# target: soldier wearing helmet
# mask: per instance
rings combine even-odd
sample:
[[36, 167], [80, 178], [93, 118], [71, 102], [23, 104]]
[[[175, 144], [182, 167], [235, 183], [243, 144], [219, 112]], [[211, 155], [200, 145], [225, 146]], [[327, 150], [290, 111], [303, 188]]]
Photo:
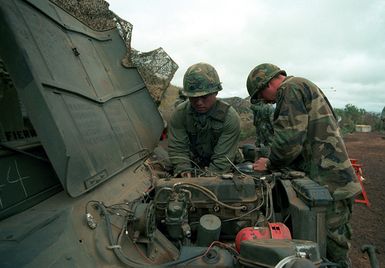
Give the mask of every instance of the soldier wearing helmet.
[[259, 151], [258, 155], [267, 157], [269, 154], [271, 141], [273, 137], [274, 132], [272, 123], [272, 119], [274, 111], [273, 105], [267, 104], [260, 100], [255, 101], [253, 100], [250, 107], [253, 113], [254, 120], [253, 121], [256, 131], [256, 136], [255, 145], [258, 151]]
[[247, 89], [252, 100], [262, 100], [269, 103], [276, 103], [273, 120], [274, 136], [272, 140], [269, 158], [260, 158], [254, 163], [253, 168], [258, 171], [279, 169], [287, 167], [304, 172], [311, 179], [323, 186], [327, 187], [334, 200], [327, 210], [326, 218], [327, 232], [327, 257], [331, 260], [338, 263], [343, 267], [350, 267], [350, 261], [348, 257], [349, 242], [351, 233], [350, 220], [353, 198], [361, 189], [350, 161], [337, 123], [337, 119], [328, 100], [322, 91], [312, 82], [304, 78], [287, 76], [285, 71], [272, 64], [265, 63], [257, 66], [251, 71], [247, 79]]
[[216, 98], [217, 94], [222, 88], [217, 72], [212, 66], [206, 63], [198, 63], [189, 67], [184, 75], [183, 84], [183, 95], [189, 98], [188, 100], [178, 105], [170, 120], [169, 137], [169, 144], [168, 148], [169, 152], [170, 160], [173, 165], [175, 174], [190, 177], [192, 171], [199, 167], [202, 170], [207, 170], [211, 173], [220, 173], [227, 172], [232, 167], [229, 161], [234, 161], [238, 150], [238, 145], [240, 134], [240, 119], [236, 111], [228, 104]]

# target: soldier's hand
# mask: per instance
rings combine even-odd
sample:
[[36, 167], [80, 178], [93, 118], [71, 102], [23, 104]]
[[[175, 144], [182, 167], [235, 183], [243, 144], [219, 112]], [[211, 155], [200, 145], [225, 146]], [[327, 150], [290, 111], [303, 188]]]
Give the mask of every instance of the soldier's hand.
[[262, 157], [255, 161], [255, 163], [253, 165], [253, 170], [258, 171], [265, 171], [267, 170], [267, 166], [269, 159], [267, 158]]

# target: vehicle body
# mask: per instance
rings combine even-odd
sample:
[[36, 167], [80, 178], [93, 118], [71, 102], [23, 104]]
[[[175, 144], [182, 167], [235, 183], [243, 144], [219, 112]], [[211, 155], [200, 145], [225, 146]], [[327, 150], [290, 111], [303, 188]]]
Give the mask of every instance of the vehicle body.
[[[0, 32], [2, 40], [0, 47], [1, 70], [0, 197], [0, 267], [41, 267], [62, 266], [101, 267], [186, 266], [205, 267], [209, 265], [217, 267], [273, 267], [282, 260], [284, 265], [297, 260], [307, 260], [315, 266], [320, 264], [325, 253], [325, 206], [330, 200], [321, 187], [293, 173], [263, 175], [239, 171], [225, 176], [185, 179], [159, 176], [155, 162], [151, 158], [163, 130], [164, 122], [138, 68], [124, 62], [129, 50], [116, 27], [101, 31], [93, 30], [58, 5], [48, 0], [2, 0], [0, 8]], [[263, 239], [247, 238], [245, 242], [238, 241], [238, 253], [234, 248], [236, 235], [247, 227], [251, 235], [271, 232]], [[282, 225], [271, 225], [271, 222], [286, 222], [294, 239], [284, 236], [274, 239], [273, 231], [279, 232]]]

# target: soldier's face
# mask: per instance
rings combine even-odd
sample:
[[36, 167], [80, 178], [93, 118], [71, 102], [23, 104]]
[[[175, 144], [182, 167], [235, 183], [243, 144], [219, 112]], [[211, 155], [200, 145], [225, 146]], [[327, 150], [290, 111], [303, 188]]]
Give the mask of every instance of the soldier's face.
[[265, 89], [260, 92], [260, 98], [264, 100], [267, 103], [275, 103], [277, 91], [280, 85], [280, 81], [277, 79], [272, 79], [267, 85]]
[[260, 96], [260, 98], [264, 100], [267, 103], [274, 103], [275, 101], [276, 91], [275, 91], [268, 85], [265, 89], [261, 91]]
[[210, 94], [198, 97], [189, 97], [189, 102], [190, 100], [191, 105], [196, 112], [201, 113], [205, 113], [209, 111], [212, 107], [215, 104], [216, 100], [217, 93], [212, 93], [214, 94]]

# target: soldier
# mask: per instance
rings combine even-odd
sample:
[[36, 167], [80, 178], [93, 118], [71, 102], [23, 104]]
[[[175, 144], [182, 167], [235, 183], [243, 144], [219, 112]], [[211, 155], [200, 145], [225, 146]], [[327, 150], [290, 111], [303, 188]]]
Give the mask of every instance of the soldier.
[[351, 267], [348, 253], [350, 245], [351, 229], [349, 222], [352, 210], [353, 197], [359, 193], [361, 189], [350, 161], [342, 138], [340, 134], [335, 114], [328, 100], [321, 90], [312, 82], [303, 78], [287, 76], [285, 71], [274, 65], [265, 63], [257, 66], [251, 71], [247, 79], [247, 89], [252, 99], [262, 99], [268, 103], [276, 103], [273, 126], [274, 126], [274, 135], [271, 146], [270, 156], [266, 158], [259, 158], [253, 165], [254, 170], [261, 171], [277, 169], [287, 167], [305, 172], [309, 178], [328, 188], [334, 200], [327, 210], [326, 218], [327, 232], [327, 254], [328, 258], [344, 267]]
[[382, 127], [385, 131], [385, 105], [384, 107], [381, 114]]
[[270, 149], [270, 145], [274, 132], [272, 123], [272, 119], [274, 111], [272, 104], [267, 104], [262, 101], [258, 100], [253, 100], [250, 107], [253, 112], [254, 118], [254, 125], [256, 129], [256, 138], [255, 145], [258, 151], [258, 155], [268, 157]]
[[183, 84], [183, 93], [189, 100], [178, 105], [171, 118], [169, 132], [169, 144], [168, 148], [169, 152], [170, 160], [174, 167], [174, 174], [184, 177], [190, 177], [193, 170], [197, 164], [201, 169], [206, 169], [210, 173], [221, 173], [229, 171], [231, 167], [230, 161], [234, 161], [237, 152], [240, 135], [240, 119], [236, 111], [228, 104], [216, 98], [217, 94], [222, 88], [217, 72], [211, 65], [204, 63], [199, 63], [189, 67], [184, 75]]

